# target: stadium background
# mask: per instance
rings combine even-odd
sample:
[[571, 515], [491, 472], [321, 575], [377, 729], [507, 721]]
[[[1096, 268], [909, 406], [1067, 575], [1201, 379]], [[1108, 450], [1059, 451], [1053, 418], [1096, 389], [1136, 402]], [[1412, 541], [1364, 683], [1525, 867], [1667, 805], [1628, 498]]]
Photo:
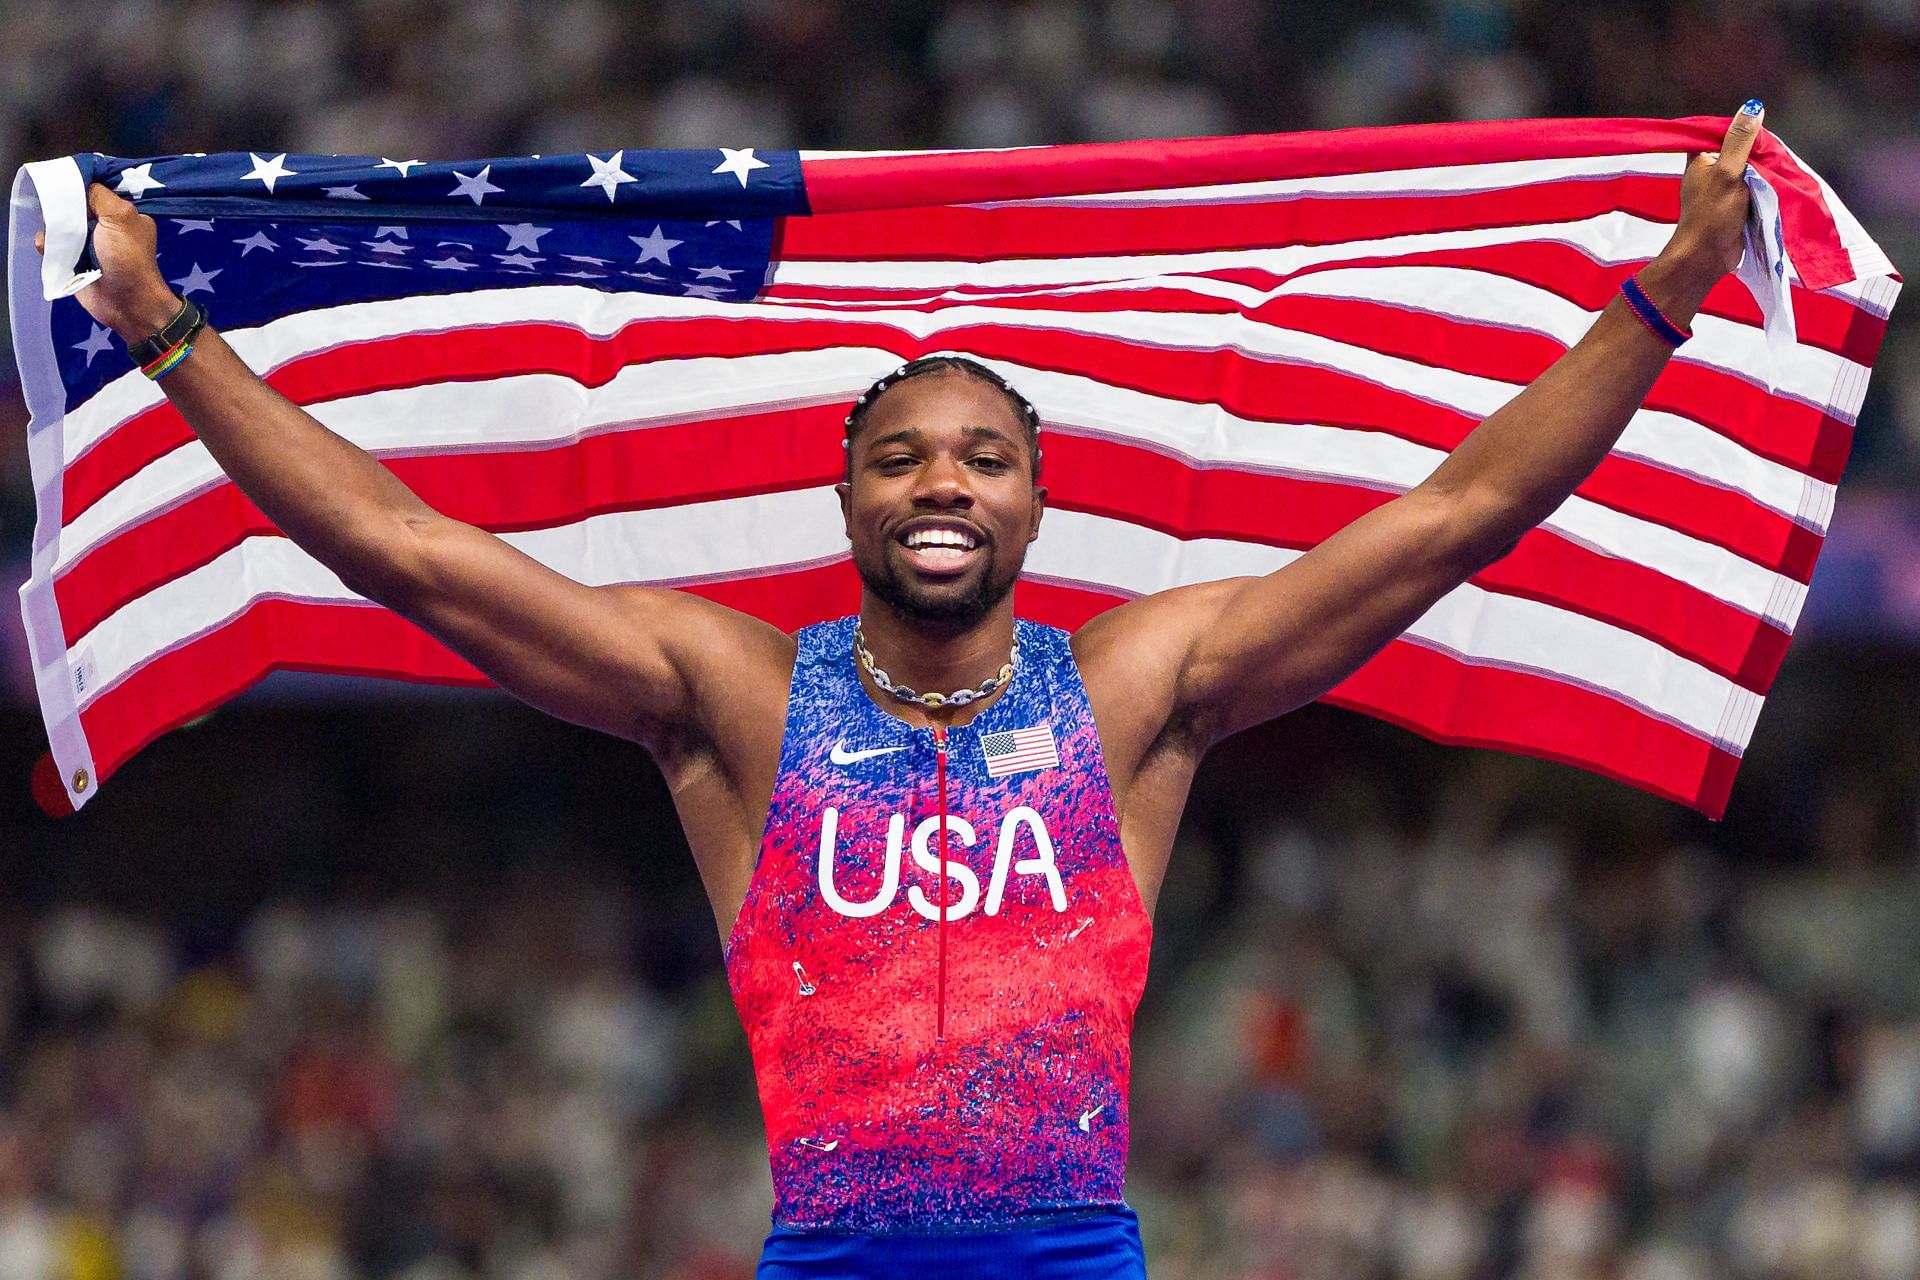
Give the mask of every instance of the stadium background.
[[[1888, 333], [1808, 613], [1722, 824], [1554, 765], [1438, 748], [1385, 726], [1316, 707], [1223, 747], [1200, 776], [1159, 912], [1154, 973], [1138, 1027], [1131, 1193], [1162, 1280], [1527, 1277], [1818, 1280], [1920, 1277], [1920, 513], [1920, 328], [1910, 301]], [[0, 1280], [712, 1280], [748, 1274], [771, 1198], [748, 1061], [720, 971], [716, 933], [659, 778], [639, 750], [544, 720], [498, 696], [282, 676], [137, 757], [85, 814], [56, 824], [33, 808], [25, 780], [44, 744], [17, 624], [0, 624]], [[1764, 97], [1771, 123], [1840, 190], [1898, 264], [1920, 261], [1920, 10], [1909, 0], [1713, 3], [1373, 0], [1335, 6], [1273, 0], [729, 0], [278, 3], [4, 0], [0, 8], [0, 158], [277, 148], [446, 158], [626, 146], [894, 147], [1076, 141], [1507, 116], [1700, 114]], [[32, 511], [17, 387], [0, 391], [0, 580], [23, 581]]]

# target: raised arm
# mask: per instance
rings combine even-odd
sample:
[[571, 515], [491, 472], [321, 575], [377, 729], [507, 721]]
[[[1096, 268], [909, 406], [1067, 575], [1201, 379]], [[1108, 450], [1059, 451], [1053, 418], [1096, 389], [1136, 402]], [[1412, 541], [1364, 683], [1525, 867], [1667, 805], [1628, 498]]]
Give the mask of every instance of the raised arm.
[[[1447, 592], [1507, 552], [1521, 536], [1551, 514], [1607, 455], [1672, 352], [1617, 296], [1579, 342], [1521, 393], [1477, 427], [1422, 484], [1364, 516], [1272, 575], [1179, 588], [1120, 608], [1091, 624], [1075, 647], [1097, 668], [1107, 654], [1133, 673], [1134, 686], [1164, 691], [1157, 704], [1144, 709], [1134, 735], [1150, 741], [1167, 725], [1191, 727], [1183, 737], [1197, 747], [1295, 708], [1335, 685], [1402, 632]], [[1665, 317], [1687, 326], [1716, 280], [1738, 265], [1748, 201], [1742, 173], [1762, 122], [1758, 103], [1751, 103], [1732, 122], [1720, 153], [1693, 157], [1682, 180], [1680, 221], [1666, 248], [1638, 274], [1643, 287]]]
[[[421, 625], [520, 699], [567, 720], [656, 745], [693, 727], [703, 713], [697, 694], [707, 673], [725, 671], [733, 680], [760, 668], [778, 672], [787, 639], [770, 626], [682, 593], [629, 587], [589, 588], [559, 574], [487, 532], [440, 514], [419, 499], [376, 459], [330, 430], [264, 383], [210, 327], [198, 339], [190, 356], [162, 378], [161, 387], [223, 470], [278, 528], [356, 591]], [[157, 332], [181, 307], [156, 266], [154, 221], [97, 183], [87, 193], [102, 278], [80, 293], [79, 302], [129, 344]]]

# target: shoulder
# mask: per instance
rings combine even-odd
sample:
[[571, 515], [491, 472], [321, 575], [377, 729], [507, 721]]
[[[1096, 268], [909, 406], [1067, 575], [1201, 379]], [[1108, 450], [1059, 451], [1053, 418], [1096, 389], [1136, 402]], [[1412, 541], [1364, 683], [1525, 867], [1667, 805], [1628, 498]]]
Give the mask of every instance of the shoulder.
[[682, 590], [630, 585], [606, 588], [633, 619], [642, 622], [666, 643], [690, 658], [706, 657], [791, 667], [798, 637], [740, 610]]
[[609, 588], [639, 635], [658, 645], [684, 687], [683, 725], [654, 725], [655, 732], [704, 728], [708, 733], [737, 734], [746, 723], [769, 718], [777, 725], [784, 716], [785, 697], [798, 652], [798, 638], [750, 614], [681, 590], [621, 585]]
[[1095, 616], [1072, 634], [1071, 643], [1076, 661], [1089, 679], [1113, 666], [1133, 671], [1176, 670], [1225, 603], [1250, 580], [1245, 578], [1231, 578], [1170, 589], [1130, 601]]
[[1157, 744], [1188, 741], [1196, 752], [1206, 745], [1201, 727], [1176, 724], [1181, 677], [1196, 644], [1226, 602], [1248, 579], [1229, 579], [1167, 590], [1120, 605], [1088, 621], [1071, 636], [1072, 647], [1111, 769], [1127, 777]]

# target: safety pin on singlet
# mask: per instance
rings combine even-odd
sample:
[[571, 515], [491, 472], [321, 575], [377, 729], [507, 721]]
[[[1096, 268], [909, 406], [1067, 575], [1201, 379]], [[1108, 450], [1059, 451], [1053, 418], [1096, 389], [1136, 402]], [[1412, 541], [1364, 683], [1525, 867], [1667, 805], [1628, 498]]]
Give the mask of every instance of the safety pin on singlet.
[[791, 966], [799, 982], [799, 994], [804, 997], [816, 994], [817, 987], [808, 978], [799, 961], [794, 961]]

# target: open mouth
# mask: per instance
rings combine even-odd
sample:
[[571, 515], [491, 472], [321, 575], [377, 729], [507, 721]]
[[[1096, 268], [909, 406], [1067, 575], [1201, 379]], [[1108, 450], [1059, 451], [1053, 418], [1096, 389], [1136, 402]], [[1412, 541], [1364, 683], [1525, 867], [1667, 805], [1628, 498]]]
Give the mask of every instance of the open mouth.
[[953, 524], [928, 524], [911, 527], [898, 537], [898, 542], [905, 548], [907, 561], [918, 571], [929, 576], [951, 576], [966, 571], [984, 552], [984, 541], [978, 533], [964, 526]]

